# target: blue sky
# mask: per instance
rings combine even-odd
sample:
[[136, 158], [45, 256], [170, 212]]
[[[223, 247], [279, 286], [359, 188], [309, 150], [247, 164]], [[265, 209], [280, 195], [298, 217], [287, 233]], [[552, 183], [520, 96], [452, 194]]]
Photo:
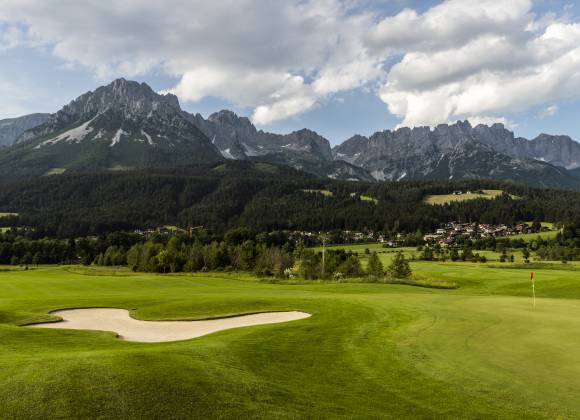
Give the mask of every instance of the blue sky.
[[369, 135], [376, 131], [404, 125], [431, 125], [463, 119], [484, 123], [503, 122], [518, 135], [532, 138], [540, 133], [567, 134], [580, 141], [580, 28], [580, 6], [571, 1], [549, 0], [450, 0], [446, 1], [392, 0], [298, 0], [285, 3], [255, 0], [243, 0], [233, 3], [169, 0], [164, 8], [154, 2], [110, 0], [105, 6], [97, 1], [56, 0], [51, 7], [41, 0], [0, 0], [0, 119], [35, 112], [54, 112], [78, 95], [119, 77], [146, 82], [158, 91], [169, 90], [178, 95], [184, 109], [206, 115], [226, 107], [252, 119], [259, 128], [276, 132], [287, 132], [305, 127], [315, 130], [336, 144], [355, 134]]

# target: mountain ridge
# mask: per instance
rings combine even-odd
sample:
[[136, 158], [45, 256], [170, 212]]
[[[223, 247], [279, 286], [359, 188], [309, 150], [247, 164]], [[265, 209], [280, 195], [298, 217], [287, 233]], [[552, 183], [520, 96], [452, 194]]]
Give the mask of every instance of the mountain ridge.
[[152, 167], [170, 167], [194, 164], [206, 164], [223, 160], [218, 150], [200, 130], [183, 116], [176, 96], [170, 94], [158, 95], [145, 83], [141, 84], [123, 79], [117, 79], [108, 85], [97, 88], [80, 96], [49, 117], [46, 122], [23, 133], [13, 146], [0, 155], [0, 172], [11, 175], [43, 175], [73, 170], [119, 170]]
[[207, 117], [182, 110], [177, 97], [171, 93], [157, 94], [145, 83], [119, 79], [81, 95], [53, 114], [48, 115], [43, 122], [25, 131], [15, 140], [15, 144], [0, 153], [0, 172], [6, 176], [34, 176], [81, 170], [112, 170], [208, 164], [230, 160], [245, 160], [286, 165], [322, 177], [365, 182], [435, 179], [474, 179], [485, 178], [568, 188], [580, 188], [580, 145], [567, 136], [554, 136], [542, 134], [531, 140], [517, 137], [501, 124], [471, 126], [467, 121], [428, 127], [403, 128], [379, 131], [369, 136], [355, 135], [332, 148], [328, 140], [314, 131], [305, 128], [286, 134], [276, 134], [257, 129], [249, 119], [228, 110], [217, 111]]
[[327, 139], [312, 130], [305, 128], [286, 134], [276, 134], [257, 129], [247, 117], [241, 117], [229, 110], [222, 110], [209, 115], [207, 119], [199, 114], [188, 114], [188, 118], [200, 128], [227, 159], [263, 161], [286, 165], [320, 176], [336, 179], [373, 182], [373, 178], [367, 171], [344, 162], [334, 160], [332, 154], [330, 143]]
[[[333, 148], [334, 159], [342, 160], [366, 169], [378, 180], [487, 178], [524, 182], [547, 186], [562, 185], [571, 186], [577, 183], [576, 178], [565, 167], [552, 164], [549, 153], [536, 145], [540, 142], [516, 137], [501, 124], [472, 126], [468, 121], [459, 121], [453, 125], [441, 124], [433, 128], [427, 127], [403, 128], [379, 131], [368, 137], [356, 135]], [[568, 160], [559, 163], [573, 168], [577, 158], [580, 163], [580, 145], [568, 137], [569, 141], [575, 144], [568, 146], [578, 152], [569, 155]], [[546, 135], [542, 141], [546, 139], [552, 137]]]

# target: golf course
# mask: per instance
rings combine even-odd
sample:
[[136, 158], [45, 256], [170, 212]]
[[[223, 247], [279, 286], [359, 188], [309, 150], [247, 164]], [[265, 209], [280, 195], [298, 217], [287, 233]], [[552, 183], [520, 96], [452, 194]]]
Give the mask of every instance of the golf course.
[[[126, 269], [68, 266], [42, 266], [28, 270], [7, 267], [0, 274], [0, 418], [109, 418], [342, 418], [579, 418], [580, 408], [577, 392], [580, 386], [580, 272], [573, 266], [549, 266], [535, 270], [537, 301], [533, 308], [529, 268], [495, 268], [495, 264], [416, 262], [411, 263], [415, 274], [455, 283], [456, 289], [438, 289], [379, 283], [315, 281], [273, 282], [242, 273], [210, 273], [167, 275], [133, 273]], [[232, 328], [188, 340], [147, 343], [127, 341], [115, 336], [118, 332], [28, 327], [32, 323], [59, 320], [49, 312], [76, 308], [114, 308], [128, 310], [133, 319], [144, 321], [189, 321], [263, 313], [299, 311], [308, 315], [288, 322]]]

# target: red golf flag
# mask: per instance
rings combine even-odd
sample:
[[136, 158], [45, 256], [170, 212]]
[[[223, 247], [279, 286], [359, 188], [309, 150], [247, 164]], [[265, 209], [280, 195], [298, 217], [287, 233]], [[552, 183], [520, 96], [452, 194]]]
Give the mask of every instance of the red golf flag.
[[532, 282], [534, 282], [534, 272], [531, 272], [530, 276], [532, 277], [530, 277]]

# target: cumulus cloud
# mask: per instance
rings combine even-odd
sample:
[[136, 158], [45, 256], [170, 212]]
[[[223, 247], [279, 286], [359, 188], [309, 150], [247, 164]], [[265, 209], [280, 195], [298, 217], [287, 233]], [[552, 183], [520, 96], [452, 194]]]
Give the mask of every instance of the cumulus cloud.
[[[402, 119], [402, 125], [429, 125], [460, 118], [496, 120], [491, 116], [523, 111], [531, 107], [576, 96], [580, 88], [580, 25], [553, 20], [538, 21], [531, 13], [531, 2], [523, 0], [505, 2], [461, 0], [449, 0], [420, 15], [411, 11], [405, 11], [380, 23], [374, 30], [372, 41], [376, 47], [381, 43], [406, 47], [402, 59], [391, 68], [379, 94], [391, 112]], [[406, 22], [418, 29], [406, 39], [399, 33], [391, 33], [387, 24], [390, 20]], [[434, 31], [437, 27], [442, 28], [441, 34]]]
[[513, 130], [518, 126], [514, 122], [504, 117], [498, 117], [488, 116], [484, 117], [478, 116], [473, 116], [468, 118], [468, 120], [472, 126], [476, 126], [481, 124], [490, 126], [497, 123], [503, 124], [507, 128]]
[[367, 37], [369, 43], [377, 50], [406, 52], [410, 51], [424, 51], [429, 52], [461, 46], [470, 41], [484, 35], [498, 33], [520, 35], [521, 26], [527, 24], [529, 19], [528, 14], [531, 7], [531, 0], [511, 0], [507, 1], [487, 0], [447, 0], [438, 5], [433, 7], [421, 15], [414, 10], [406, 9], [394, 16], [386, 17], [370, 30]]
[[252, 117], [257, 124], [268, 124], [306, 112], [338, 93], [354, 89], [375, 89], [390, 111], [401, 119], [401, 125], [432, 125], [461, 118], [482, 121], [507, 121], [504, 115], [534, 107], [547, 106], [580, 93], [580, 26], [572, 21], [563, 9], [560, 19], [555, 15], [534, 16], [532, 0], [447, 0], [423, 12], [406, 8], [391, 16], [382, 15], [380, 3], [374, 0], [290, 0], [281, 2], [264, 0], [167, 0], [163, 2], [140, 0], [52, 0], [0, 0], [0, 50], [23, 46], [46, 49], [70, 65], [89, 67], [101, 80], [162, 72], [179, 80], [171, 90], [184, 101], [198, 101], [205, 97], [219, 97], [254, 110]]
[[72, 64], [93, 68], [97, 77], [104, 80], [121, 75], [129, 77], [155, 71], [161, 71], [181, 79], [173, 90], [184, 101], [196, 101], [207, 96], [222, 97], [244, 107], [254, 107], [254, 121], [265, 124], [305, 112], [327, 97], [337, 92], [357, 88], [382, 74], [381, 58], [367, 55], [362, 39], [364, 31], [372, 22], [371, 16], [363, 12], [350, 13], [352, 3], [339, 0], [295, 0], [280, 2], [257, 0], [216, 1], [194, 0], [141, 1], [135, 0], [89, 0], [81, 2], [74, 0], [0, 0], [0, 23], [22, 25], [26, 31], [12, 34], [0, 29], [6, 44], [12, 46], [16, 43], [50, 48], [55, 55]]

